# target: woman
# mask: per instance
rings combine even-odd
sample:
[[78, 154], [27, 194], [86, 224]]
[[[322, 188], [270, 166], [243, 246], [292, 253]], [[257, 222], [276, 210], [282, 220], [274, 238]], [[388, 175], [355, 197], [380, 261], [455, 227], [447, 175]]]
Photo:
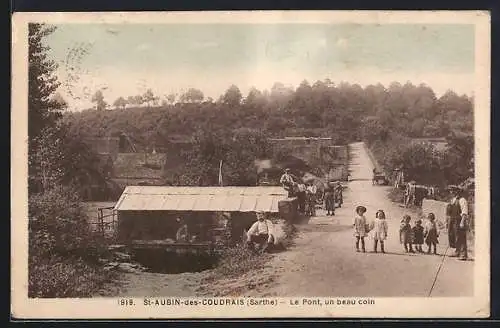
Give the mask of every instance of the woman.
[[306, 190], [307, 194], [307, 214], [311, 216], [315, 216], [316, 197], [317, 189], [313, 182], [309, 182]]
[[325, 208], [327, 212], [327, 215], [335, 215], [335, 192], [333, 186], [329, 183], [328, 183], [325, 190]]

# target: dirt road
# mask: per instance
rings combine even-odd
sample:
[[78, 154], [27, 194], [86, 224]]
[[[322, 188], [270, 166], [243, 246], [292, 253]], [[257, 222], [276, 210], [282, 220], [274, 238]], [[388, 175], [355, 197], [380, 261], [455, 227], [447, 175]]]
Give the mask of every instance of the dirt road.
[[[342, 208], [338, 209], [333, 217], [319, 216], [311, 219], [307, 224], [298, 226], [300, 232], [294, 248], [275, 257], [267, 270], [277, 272], [273, 286], [267, 289], [266, 293], [282, 297], [299, 296], [427, 296], [429, 292], [443, 257], [434, 255], [406, 254], [399, 242], [399, 222], [406, 210], [388, 200], [386, 195], [389, 187], [373, 186], [371, 182], [372, 163], [362, 143], [350, 144], [351, 154], [350, 168], [352, 181], [348, 183]], [[386, 242], [386, 254], [372, 253], [372, 240], [367, 239], [367, 253], [356, 253], [351, 225], [354, 215], [354, 209], [358, 204], [367, 207], [366, 217], [371, 220], [377, 209], [383, 209], [386, 213], [389, 225], [389, 236]], [[432, 292], [431, 296], [469, 296], [473, 294], [473, 261], [465, 262], [446, 256]], [[446, 249], [446, 236], [440, 236], [441, 243], [438, 247], [438, 253], [443, 254]]]
[[[318, 211], [318, 217], [311, 218], [308, 222], [297, 226], [299, 232], [293, 247], [284, 252], [275, 255], [265, 268], [230, 280], [220, 280], [207, 286], [196, 287], [204, 273], [175, 275], [141, 274], [129, 277], [125, 294], [138, 296], [142, 295], [161, 296], [173, 295], [182, 296], [195, 295], [218, 296], [279, 296], [283, 297], [304, 296], [387, 296], [428, 296], [439, 266], [442, 261], [443, 265], [435, 283], [431, 296], [473, 296], [473, 261], [464, 262], [448, 256], [444, 256], [416, 254], [406, 254], [399, 242], [399, 221], [405, 213], [413, 214], [387, 199], [387, 193], [390, 187], [372, 186], [371, 177], [373, 165], [362, 143], [350, 144], [351, 157], [350, 161], [351, 179], [344, 194], [344, 205], [336, 210], [336, 216], [324, 216], [324, 211]], [[358, 204], [367, 207], [366, 219], [372, 219], [377, 209], [384, 209], [389, 225], [389, 236], [386, 242], [386, 254], [372, 253], [372, 240], [367, 239], [367, 253], [356, 253], [352, 228], [354, 209]], [[441, 235], [437, 253], [442, 254], [446, 251], [446, 235]], [[178, 286], [182, 281], [187, 282], [182, 288]]]

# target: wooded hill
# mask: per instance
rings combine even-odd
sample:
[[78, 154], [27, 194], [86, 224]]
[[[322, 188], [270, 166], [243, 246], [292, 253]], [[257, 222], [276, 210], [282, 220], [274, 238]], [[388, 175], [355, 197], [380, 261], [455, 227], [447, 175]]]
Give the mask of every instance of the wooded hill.
[[302, 82], [295, 90], [277, 82], [270, 91], [260, 91], [253, 88], [244, 99], [236, 86], [231, 86], [217, 102], [197, 100], [196, 102], [167, 104], [160, 106], [130, 107], [104, 111], [90, 110], [65, 115], [66, 121], [70, 123], [75, 134], [82, 136], [115, 136], [123, 131], [134, 137], [140, 146], [145, 148], [149, 145], [164, 146], [172, 136], [190, 139], [198, 131], [224, 131], [229, 133], [239, 130], [258, 130], [272, 137], [295, 136], [323, 136], [334, 137], [340, 143], [370, 137], [375, 131], [366, 127], [379, 126], [392, 132], [409, 137], [445, 137], [452, 131], [472, 132], [473, 99], [464, 95], [460, 96], [450, 91], [439, 97], [427, 85], [418, 85], [393, 83], [386, 88], [380, 84], [363, 88], [356, 84], [343, 83], [336, 85], [327, 80], [318, 81], [311, 86], [307, 81]]

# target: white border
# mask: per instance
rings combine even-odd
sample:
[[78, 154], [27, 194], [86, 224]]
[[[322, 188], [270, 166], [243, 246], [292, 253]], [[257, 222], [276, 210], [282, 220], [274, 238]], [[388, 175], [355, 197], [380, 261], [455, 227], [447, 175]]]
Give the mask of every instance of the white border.
[[[17, 318], [105, 319], [120, 318], [201, 318], [314, 317], [381, 317], [390, 318], [409, 317], [418, 318], [429, 317], [476, 318], [489, 316], [490, 310], [490, 242], [490, 191], [489, 165], [490, 159], [490, 17], [487, 11], [441, 11], [437, 12], [423, 11], [344, 11], [340, 12], [318, 11], [263, 11], [240, 12], [125, 12], [103, 13], [14, 13], [12, 20], [12, 104], [11, 197], [12, 201], [11, 232], [12, 241], [11, 262], [11, 314]], [[424, 23], [455, 24], [472, 24], [476, 26], [475, 43], [475, 142], [476, 196], [475, 215], [477, 219], [475, 245], [475, 281], [474, 296], [469, 298], [375, 298], [377, 304], [370, 306], [326, 307], [290, 306], [287, 298], [280, 299], [286, 303], [275, 307], [268, 306], [238, 307], [229, 306], [163, 307], [150, 308], [142, 306], [142, 299], [135, 299], [141, 305], [133, 307], [120, 307], [115, 298], [71, 299], [27, 299], [27, 292], [27, 85], [27, 22], [66, 23], [125, 23], [198, 24], [202, 23], [263, 24], [303, 23], [408, 24]]]

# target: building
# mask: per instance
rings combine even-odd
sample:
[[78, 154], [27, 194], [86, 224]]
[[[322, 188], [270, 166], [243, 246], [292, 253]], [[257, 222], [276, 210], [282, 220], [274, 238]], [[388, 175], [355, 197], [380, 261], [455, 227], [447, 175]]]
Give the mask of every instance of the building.
[[263, 211], [280, 218], [292, 220], [295, 214], [294, 210], [295, 198], [288, 198], [285, 190], [280, 187], [187, 187], [153, 186], [127, 186], [114, 208], [116, 212], [118, 223], [117, 231], [118, 243], [129, 244], [140, 241], [163, 241], [169, 239], [174, 240], [179, 224], [176, 218], [182, 218], [189, 228], [190, 235], [196, 236], [197, 242], [209, 242], [214, 241], [218, 230], [224, 226], [221, 217], [231, 221], [231, 236], [237, 241], [256, 219], [255, 212]]
[[163, 153], [117, 153], [113, 164], [111, 177], [113, 181], [124, 188], [129, 185], [163, 185], [165, 182], [164, 175], [164, 171], [167, 159], [167, 155]]
[[440, 152], [441, 152], [445, 151], [448, 145], [446, 138], [416, 138], [412, 139], [413, 144], [414, 143], [427, 144], [433, 145], [436, 150]]

